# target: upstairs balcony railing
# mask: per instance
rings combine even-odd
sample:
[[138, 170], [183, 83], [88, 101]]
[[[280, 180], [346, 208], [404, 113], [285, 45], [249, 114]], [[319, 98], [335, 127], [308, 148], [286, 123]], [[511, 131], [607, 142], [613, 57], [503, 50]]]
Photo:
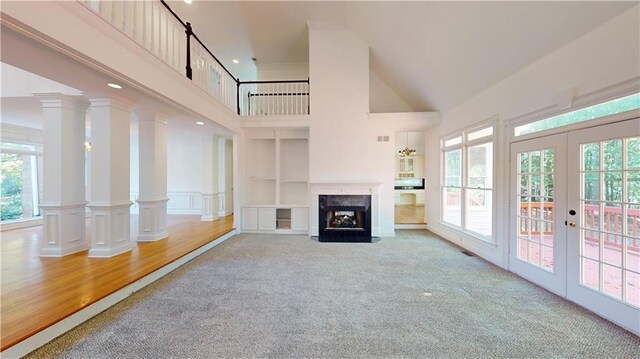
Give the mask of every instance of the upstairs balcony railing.
[[251, 116], [272, 115], [300, 115], [309, 114], [309, 80], [275, 81], [240, 81], [216, 57], [197, 36], [189, 22], [184, 22], [164, 0], [151, 1], [78, 0], [175, 70], [183, 74], [210, 95], [239, 115]]
[[309, 114], [309, 79], [305, 80], [269, 81], [252, 81], [240, 82], [241, 105], [239, 114], [247, 116], [271, 116], [304, 115]]

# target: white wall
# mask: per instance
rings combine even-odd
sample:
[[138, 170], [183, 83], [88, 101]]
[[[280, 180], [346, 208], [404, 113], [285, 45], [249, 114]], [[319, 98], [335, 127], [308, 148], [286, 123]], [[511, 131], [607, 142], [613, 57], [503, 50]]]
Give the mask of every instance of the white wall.
[[309, 76], [309, 63], [262, 63], [258, 62], [256, 65], [257, 71], [257, 80], [260, 81], [287, 80], [306, 80]]
[[[170, 120], [168, 132], [167, 145], [167, 190], [169, 201], [167, 205], [169, 214], [201, 214], [203, 183], [203, 169], [204, 165], [203, 158], [204, 141], [213, 142], [213, 135], [208, 131], [199, 132], [179, 125], [172, 125]], [[133, 122], [131, 134], [131, 187], [132, 201], [136, 199], [139, 193], [139, 172], [137, 122]], [[137, 206], [135, 202], [131, 212], [137, 212]], [[211, 192], [211, 187], [205, 191]], [[211, 143], [207, 148], [212, 148]]]
[[374, 133], [368, 124], [369, 54], [368, 46], [356, 35], [347, 29], [325, 28], [321, 25], [315, 26], [310, 24], [310, 73], [311, 79], [311, 124], [310, 128], [311, 140], [310, 146], [311, 166], [310, 171], [311, 181], [343, 180], [347, 179], [368, 181], [377, 176], [376, 161], [368, 161], [378, 148]]
[[[378, 181], [382, 182], [379, 200], [379, 227], [381, 236], [392, 236], [394, 232], [394, 194], [393, 183], [395, 175], [395, 132], [400, 131], [421, 131], [439, 121], [440, 116], [436, 113], [399, 113], [369, 114], [369, 50], [367, 45], [350, 30], [322, 23], [309, 23], [310, 45], [311, 109], [310, 134], [310, 182], [367, 182]], [[378, 136], [389, 136], [389, 142], [378, 142]]]
[[370, 113], [386, 113], [409, 112], [415, 111], [392, 89], [374, 72], [370, 70], [370, 75], [369, 79], [370, 85], [369, 89]]
[[[168, 173], [167, 184], [169, 192], [200, 192], [202, 188], [202, 153], [203, 147], [202, 143], [205, 139], [201, 133], [173, 128], [168, 132]], [[212, 136], [208, 136], [208, 141], [212, 141]]]
[[369, 48], [360, 38], [348, 29], [320, 23], [309, 23], [310, 84], [311, 102], [310, 149], [310, 182], [332, 182], [355, 181], [366, 182], [381, 181], [379, 204], [379, 226], [381, 235], [393, 235], [393, 165], [394, 161], [393, 142], [377, 142], [377, 135], [387, 135], [393, 138], [393, 133], [382, 133], [368, 121], [369, 101]]
[[507, 267], [508, 195], [508, 149], [504, 127], [505, 121], [555, 104], [558, 94], [573, 88], [578, 97], [640, 76], [640, 39], [639, 6], [635, 7], [520, 71], [443, 114], [442, 124], [427, 133], [426, 198], [439, 198], [440, 166], [439, 140], [441, 136], [493, 117], [498, 119], [497, 171], [496, 176], [498, 226], [494, 245], [489, 245], [439, 224], [440, 210], [438, 205], [426, 206], [426, 216], [430, 228], [448, 239], [473, 251], [498, 265]]

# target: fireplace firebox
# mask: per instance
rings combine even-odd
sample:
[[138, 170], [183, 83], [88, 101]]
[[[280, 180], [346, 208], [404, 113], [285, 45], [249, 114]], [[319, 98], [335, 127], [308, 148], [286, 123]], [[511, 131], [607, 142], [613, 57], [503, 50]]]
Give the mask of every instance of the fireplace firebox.
[[319, 195], [319, 236], [318, 238], [320, 242], [372, 242], [371, 229], [371, 195]]

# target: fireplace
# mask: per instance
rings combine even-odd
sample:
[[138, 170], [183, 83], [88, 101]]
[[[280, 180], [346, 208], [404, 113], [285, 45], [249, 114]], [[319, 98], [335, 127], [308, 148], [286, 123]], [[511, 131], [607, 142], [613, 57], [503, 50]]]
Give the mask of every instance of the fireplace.
[[319, 218], [319, 230], [318, 237], [320, 242], [371, 242], [372, 238], [371, 231], [371, 195], [320, 195], [318, 208]]

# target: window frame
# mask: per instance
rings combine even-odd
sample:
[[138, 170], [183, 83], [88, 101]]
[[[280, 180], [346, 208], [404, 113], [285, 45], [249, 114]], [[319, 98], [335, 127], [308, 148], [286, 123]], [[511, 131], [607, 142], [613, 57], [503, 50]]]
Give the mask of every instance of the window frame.
[[39, 214], [33, 216], [24, 218], [24, 217], [1, 221], [3, 227], [18, 223], [42, 220], [42, 211], [40, 208], [40, 199], [41, 193], [38, 184], [39, 179], [43, 174], [38, 171], [37, 161], [38, 163], [38, 156], [43, 162], [43, 153], [41, 144], [34, 144], [22, 141], [2, 140], [2, 143], [12, 143], [30, 146], [34, 146], [38, 149], [29, 150], [31, 149], [17, 149], [0, 147], [0, 153], [20, 155], [21, 156], [28, 156], [30, 161], [32, 161], [31, 165], [32, 175], [31, 184], [35, 191], [35, 196], [32, 195], [32, 205], [34, 212]]
[[[495, 244], [495, 237], [496, 229], [495, 220], [497, 211], [496, 202], [496, 191], [495, 187], [497, 170], [496, 166], [497, 156], [497, 117], [490, 120], [459, 130], [449, 133], [441, 137], [440, 142], [440, 159], [441, 167], [439, 199], [440, 197], [440, 209], [439, 222], [441, 224], [488, 243]], [[491, 192], [491, 235], [486, 235], [467, 228], [467, 199], [466, 191], [470, 189], [479, 189], [475, 187], [472, 188], [468, 186], [468, 148], [480, 145], [491, 143], [492, 147], [492, 167], [490, 171], [492, 178], [491, 187], [483, 187], [482, 190]], [[460, 190], [460, 226], [444, 220], [444, 199], [446, 188], [455, 188]], [[459, 150], [461, 154], [460, 161], [460, 182], [459, 186], [454, 186], [446, 185], [446, 165], [445, 157], [447, 152]], [[468, 141], [468, 135], [488, 128], [492, 128], [491, 134]], [[445, 146], [446, 142], [461, 136], [461, 142], [449, 146]]]
[[505, 122], [506, 126], [506, 138], [507, 144], [572, 131], [612, 123], [635, 116], [640, 115], [640, 109], [626, 111], [571, 124], [566, 125], [517, 136], [515, 134], [515, 129], [518, 127], [590, 107], [632, 95], [640, 93], [640, 86], [636, 78], [596, 91], [575, 98], [569, 107], [563, 108], [558, 108], [558, 105], [551, 105], [510, 119]]

